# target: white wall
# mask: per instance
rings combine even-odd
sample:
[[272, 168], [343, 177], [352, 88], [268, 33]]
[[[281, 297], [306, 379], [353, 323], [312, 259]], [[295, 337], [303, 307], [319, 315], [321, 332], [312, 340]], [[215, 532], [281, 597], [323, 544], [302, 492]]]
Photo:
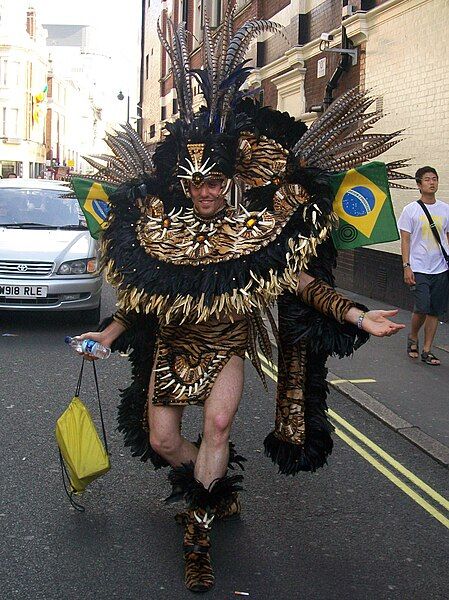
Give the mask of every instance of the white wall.
[[[383, 106], [386, 116], [375, 127], [380, 131], [394, 131], [405, 128], [404, 141], [382, 156], [382, 160], [388, 161], [411, 157], [413, 165], [408, 171], [413, 174], [418, 167], [425, 165], [435, 166], [440, 176], [440, 198], [449, 202], [449, 172], [448, 168], [449, 138], [449, 0], [391, 0], [363, 16], [366, 41], [366, 88], [383, 97]], [[391, 190], [397, 217], [405, 205], [417, 198], [417, 192]], [[399, 243], [374, 246], [382, 250], [399, 253]], [[415, 186], [412, 180], [409, 185]]]

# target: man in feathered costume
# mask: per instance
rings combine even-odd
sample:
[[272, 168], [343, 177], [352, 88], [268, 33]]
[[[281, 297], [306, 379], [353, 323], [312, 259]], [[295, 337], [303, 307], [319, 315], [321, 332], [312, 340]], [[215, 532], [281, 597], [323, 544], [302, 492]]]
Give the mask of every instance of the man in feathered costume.
[[[110, 213], [102, 237], [103, 267], [109, 282], [117, 288], [118, 312], [103, 324], [101, 332], [84, 334], [116, 349], [129, 349], [133, 382], [122, 394], [118, 423], [133, 454], [159, 468], [170, 465], [169, 479], [173, 489], [168, 501], [184, 499], [188, 508], [176, 517], [184, 525], [185, 584], [194, 592], [206, 591], [215, 583], [209, 554], [212, 520], [240, 514], [239, 492], [242, 475], [227, 473], [245, 460], [229, 441], [230, 430], [242, 395], [244, 358], [247, 354], [263, 380], [259, 351], [271, 360], [271, 343], [261, 314], [268, 314], [278, 344], [278, 375], [275, 427], [265, 440], [265, 452], [285, 475], [321, 468], [332, 449], [331, 428], [326, 416], [326, 362], [328, 355], [348, 356], [372, 334], [388, 337], [403, 327], [388, 320], [396, 311], [371, 311], [341, 296], [333, 288], [334, 247], [329, 233], [336, 222], [327, 176], [356, 166], [391, 147], [393, 135], [364, 133], [381, 117], [378, 112], [366, 113], [373, 100], [354, 90], [339, 98], [309, 129], [288, 115], [260, 105], [239, 92], [250, 71], [243, 59], [251, 41], [262, 32], [280, 33], [280, 26], [269, 21], [252, 20], [233, 33], [234, 1], [230, 2], [220, 31], [212, 37], [206, 14], [204, 32], [204, 69], [189, 70], [185, 23], [175, 29], [169, 20], [170, 41], [159, 35], [171, 60], [181, 118], [166, 127], [169, 132], [152, 157], [130, 126], [106, 139], [115, 156], [103, 155], [90, 162], [98, 168], [97, 179], [119, 185], [110, 199]], [[181, 420], [186, 405], [204, 406], [203, 433], [194, 444], [181, 435]], [[191, 78], [197, 79], [207, 104], [195, 115], [192, 107]], [[278, 305], [278, 324], [271, 315], [270, 307]], [[397, 163], [388, 168], [391, 178], [403, 177], [393, 169]]]

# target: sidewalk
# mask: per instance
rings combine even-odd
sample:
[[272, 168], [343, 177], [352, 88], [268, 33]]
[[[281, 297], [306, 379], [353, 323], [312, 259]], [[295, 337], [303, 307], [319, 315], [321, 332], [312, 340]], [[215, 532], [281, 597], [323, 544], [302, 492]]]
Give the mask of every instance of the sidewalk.
[[[411, 313], [401, 309], [395, 320], [406, 325], [405, 330], [389, 338], [372, 338], [350, 358], [342, 359], [331, 358], [328, 362], [329, 373], [328, 380], [333, 386], [381, 420], [427, 452], [440, 462], [449, 466], [449, 324], [440, 324], [436, 335], [433, 351], [441, 361], [441, 366], [429, 366], [418, 360], [409, 359], [406, 352], [406, 339], [409, 329]], [[342, 289], [345, 295], [358, 301], [373, 309], [385, 309], [396, 308]]]

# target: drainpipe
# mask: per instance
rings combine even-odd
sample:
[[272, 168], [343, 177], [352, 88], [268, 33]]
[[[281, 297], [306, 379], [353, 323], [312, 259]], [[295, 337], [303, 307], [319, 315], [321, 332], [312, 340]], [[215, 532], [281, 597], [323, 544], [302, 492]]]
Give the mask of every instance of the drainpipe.
[[[342, 53], [340, 61], [334, 72], [326, 85], [324, 98], [323, 101], [323, 110], [326, 110], [334, 100], [333, 96], [333, 92], [338, 85], [341, 78], [345, 72], [348, 72], [351, 66], [352, 62], [351, 56]], [[351, 44], [346, 34], [346, 28], [342, 24], [342, 49], [351, 49]]]

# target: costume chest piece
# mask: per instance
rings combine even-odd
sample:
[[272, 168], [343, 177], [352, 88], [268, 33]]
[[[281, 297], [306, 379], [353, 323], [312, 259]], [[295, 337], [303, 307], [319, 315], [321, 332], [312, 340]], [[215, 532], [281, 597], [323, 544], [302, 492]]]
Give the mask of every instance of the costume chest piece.
[[227, 206], [210, 219], [203, 219], [190, 208], [174, 210], [167, 214], [164, 211], [162, 202], [157, 198], [147, 198], [147, 202], [140, 207], [142, 215], [137, 224], [136, 231], [137, 239], [147, 254], [162, 261], [182, 265], [198, 265], [224, 261], [254, 252], [271, 242], [282, 231], [282, 226], [273, 214], [265, 210], [258, 212], [249, 212], [243, 206], [239, 212]]

